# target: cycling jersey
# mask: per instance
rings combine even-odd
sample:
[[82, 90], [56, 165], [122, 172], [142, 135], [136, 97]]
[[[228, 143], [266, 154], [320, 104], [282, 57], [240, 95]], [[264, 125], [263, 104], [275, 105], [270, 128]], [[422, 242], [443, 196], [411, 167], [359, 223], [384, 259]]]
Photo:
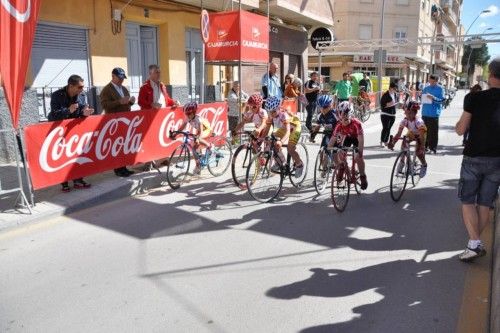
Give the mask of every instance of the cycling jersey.
[[407, 128], [408, 130], [408, 134], [411, 133], [417, 135], [418, 135], [422, 132], [426, 132], [428, 130], [427, 129], [423, 120], [419, 118], [415, 118], [414, 120], [410, 120], [406, 118], [404, 118], [400, 123], [399, 128], [402, 129]]
[[256, 128], [260, 127], [263, 121], [263, 119], [268, 117], [267, 111], [266, 110], [261, 108], [257, 113], [255, 113], [251, 110], [244, 113], [244, 117], [243, 115], [245, 121], [250, 122], [250, 121], [254, 124]]
[[361, 123], [358, 119], [354, 118], [352, 118], [349, 124], [345, 125], [340, 121], [337, 124], [333, 133], [333, 136], [340, 136], [345, 137], [356, 138], [360, 135], [364, 135], [363, 130]]
[[290, 123], [290, 130], [289, 143], [297, 144], [300, 138], [301, 130], [301, 126], [300, 119], [295, 116], [291, 116], [285, 111], [287, 110], [279, 109], [276, 117], [272, 118], [273, 117], [268, 118], [267, 124], [273, 124], [275, 131], [274, 133], [276, 137], [283, 138], [286, 133], [286, 125]]
[[188, 119], [188, 124], [193, 128], [200, 131], [200, 133], [195, 133], [202, 138], [204, 138], [208, 137], [211, 133], [212, 129], [211, 128], [210, 123], [207, 119], [203, 118], [198, 115], [196, 115], [193, 119], [189, 120]]
[[324, 126], [324, 130], [323, 131], [325, 135], [330, 135], [333, 131], [337, 123], [337, 118], [334, 110], [330, 110], [325, 114], [321, 112], [318, 118], [317, 123]]

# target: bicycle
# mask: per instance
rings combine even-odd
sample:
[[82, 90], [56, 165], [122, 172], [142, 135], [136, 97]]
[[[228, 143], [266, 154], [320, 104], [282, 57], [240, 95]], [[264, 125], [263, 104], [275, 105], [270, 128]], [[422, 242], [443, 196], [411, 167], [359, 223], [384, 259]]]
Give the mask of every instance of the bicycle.
[[186, 131], [170, 131], [170, 137], [174, 139], [178, 135], [183, 135], [183, 142], [177, 147], [173, 151], [169, 160], [167, 171], [167, 181], [170, 187], [176, 191], [186, 179], [189, 172], [191, 161], [191, 154], [199, 164], [201, 168], [207, 167], [210, 173], [215, 177], [219, 176], [225, 173], [229, 166], [231, 160], [232, 154], [231, 146], [225, 137], [212, 135], [208, 140], [212, 143], [212, 149], [205, 149], [205, 153], [198, 153], [194, 148], [190, 142], [190, 138], [195, 140], [199, 137]]
[[[291, 165], [291, 155], [287, 153], [286, 161], [282, 161], [278, 154], [278, 150], [275, 144], [278, 139], [273, 135], [265, 138], [268, 144], [269, 148], [262, 151], [255, 155], [248, 166], [246, 176], [246, 183], [249, 194], [257, 201], [265, 203], [270, 202], [278, 196], [282, 188], [284, 178], [288, 176], [293, 186], [299, 188], [306, 178], [308, 167], [308, 152], [305, 145], [302, 141], [296, 145], [297, 152], [303, 163], [303, 173], [299, 178], [295, 178], [295, 165]], [[275, 160], [279, 169], [277, 170], [273, 169], [272, 165]], [[283, 145], [284, 148], [289, 145]]]
[[362, 122], [364, 123], [365, 122], [370, 118], [371, 113], [369, 109], [367, 111], [367, 109], [366, 105], [363, 104], [356, 101], [353, 105], [355, 116], [358, 119]]
[[[313, 183], [316, 191], [320, 196], [324, 191], [328, 183], [334, 168], [334, 165], [332, 157], [330, 153], [326, 147], [321, 147], [318, 153], [316, 158], [313, 179]], [[322, 132], [318, 132], [317, 134], [322, 134]]]
[[246, 175], [247, 169], [254, 155], [260, 151], [261, 145], [259, 138], [255, 137], [252, 131], [244, 131], [243, 133], [247, 135], [251, 140], [238, 146], [233, 155], [231, 166], [231, 171], [233, 180], [236, 186], [242, 189], [246, 189]]
[[[340, 153], [340, 162], [335, 166], [331, 182], [331, 194], [332, 202], [336, 210], [340, 212], [343, 212], [347, 206], [349, 199], [351, 183], [354, 187], [357, 194], [361, 194], [361, 187], [360, 174], [357, 169], [357, 165], [355, 162], [355, 156], [359, 150], [354, 147], [333, 147], [335, 148], [327, 149], [333, 153]], [[349, 167], [348, 158], [351, 157], [351, 165]]]
[[[393, 201], [398, 202], [401, 198], [406, 188], [409, 176], [411, 176], [413, 186], [417, 185], [420, 179], [420, 170], [421, 164], [416, 155], [416, 148], [411, 151], [410, 142], [406, 135], [398, 139], [403, 140], [402, 149], [396, 158], [391, 172], [390, 189], [390, 194]], [[394, 136], [390, 135], [390, 141], [392, 142]]]

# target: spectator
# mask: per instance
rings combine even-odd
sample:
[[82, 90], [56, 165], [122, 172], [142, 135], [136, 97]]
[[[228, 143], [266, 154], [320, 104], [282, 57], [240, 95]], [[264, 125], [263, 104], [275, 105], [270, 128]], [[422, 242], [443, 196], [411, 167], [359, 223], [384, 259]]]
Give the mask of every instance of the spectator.
[[[122, 68], [117, 67], [112, 70], [112, 81], [102, 89], [100, 96], [101, 105], [105, 113], [109, 114], [121, 112], [127, 112], [131, 111], [131, 107], [135, 102], [135, 97], [130, 97], [130, 94], [127, 88], [123, 86], [124, 79], [127, 78], [125, 72]], [[134, 171], [129, 170], [124, 166], [113, 170], [118, 177], [128, 177], [134, 173]]]
[[319, 76], [317, 72], [312, 72], [310, 76], [310, 80], [305, 83], [305, 95], [308, 103], [306, 107], [307, 116], [306, 119], [306, 126], [310, 131], [312, 127], [312, 119], [313, 115], [316, 110], [316, 103], [318, 95], [321, 89], [321, 86], [319, 82]]
[[[160, 69], [158, 65], [153, 64], [149, 66], [149, 79], [145, 81], [143, 85], [140, 87], [138, 99], [138, 103], [141, 109], [159, 109], [163, 106], [175, 107], [179, 105], [179, 102], [172, 99], [169, 95], [167, 91], [166, 87], [164, 83], [160, 81], [160, 77], [161, 73]], [[163, 95], [163, 100], [160, 99]]]
[[442, 106], [441, 104], [444, 98], [444, 90], [442, 86], [438, 85], [438, 77], [435, 75], [430, 75], [429, 80], [429, 86], [425, 87], [422, 92], [422, 117], [428, 130], [426, 144], [426, 148], [435, 154], [437, 153], [438, 138], [439, 124], [439, 118], [442, 110]]
[[269, 96], [274, 96], [282, 99], [282, 92], [278, 75], [276, 74], [279, 68], [279, 66], [275, 63], [270, 63], [269, 67], [269, 71], [262, 78], [261, 83], [263, 95], [266, 100]]
[[288, 86], [290, 86], [295, 78], [294, 74], [290, 74], [292, 73], [285, 75], [285, 79], [281, 87], [282, 88], [283, 96], [284, 94], [286, 98], [287, 97], [285, 93]]
[[478, 257], [484, 256], [486, 252], [480, 238], [481, 233], [488, 224], [490, 216], [489, 209], [493, 206], [500, 184], [500, 57], [496, 57], [489, 65], [489, 77], [488, 81], [490, 89], [469, 94], [464, 98], [464, 111], [456, 125], [456, 133], [462, 136], [468, 128], [470, 133], [463, 152], [463, 159], [461, 169], [458, 193], [462, 204], [462, 210], [463, 220], [469, 236], [468, 244], [463, 253], [459, 255], [459, 259], [466, 262], [472, 261]]
[[350, 75], [347, 73], [343, 73], [343, 79], [336, 84], [335, 89], [335, 95], [336, 93], [338, 99], [338, 103], [340, 103], [344, 101], [350, 101], [350, 99], [352, 92], [352, 85], [350, 79]]
[[380, 103], [382, 109], [381, 112], [381, 120], [383, 128], [381, 134], [380, 147], [384, 147], [388, 143], [391, 129], [395, 121], [396, 113], [397, 97], [396, 92], [397, 86], [395, 82], [391, 82], [389, 86], [389, 90], [384, 93], [381, 98]]
[[239, 81], [234, 81], [232, 88], [229, 93], [228, 97], [229, 111], [228, 116], [229, 130], [232, 132], [236, 127], [240, 121], [240, 115], [242, 111], [241, 109], [242, 105], [246, 103], [249, 97], [247, 93], [241, 91], [241, 86]]
[[298, 78], [293, 78], [292, 83], [288, 84], [285, 90], [285, 97], [290, 98], [297, 98], [304, 94], [301, 92], [302, 84], [302, 80]]
[[372, 92], [372, 83], [369, 77], [369, 75], [368, 73], [364, 73], [363, 75], [363, 79], [359, 81], [359, 87], [365, 87], [365, 91], [368, 93]]
[[[84, 82], [83, 78], [77, 75], [71, 75], [68, 79], [68, 85], [52, 93], [50, 105], [51, 105], [51, 110], [48, 116], [48, 121], [55, 121], [67, 119], [86, 117], [94, 113], [94, 109], [90, 108], [89, 107], [86, 102], [86, 98], [83, 92], [84, 86]], [[89, 188], [91, 185], [83, 180], [83, 178], [73, 179], [74, 188], [79, 189]], [[62, 192], [68, 192], [71, 190], [68, 182], [62, 182]]]

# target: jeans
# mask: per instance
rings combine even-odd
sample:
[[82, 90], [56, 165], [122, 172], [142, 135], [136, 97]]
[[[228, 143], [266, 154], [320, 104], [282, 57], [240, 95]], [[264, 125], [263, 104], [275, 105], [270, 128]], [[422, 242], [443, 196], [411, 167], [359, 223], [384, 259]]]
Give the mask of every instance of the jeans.
[[386, 143], [389, 141], [390, 131], [395, 121], [395, 116], [391, 116], [383, 114], [381, 116], [381, 120], [383, 128], [381, 134], [381, 142]]
[[309, 130], [311, 130], [312, 126], [312, 118], [316, 110], [317, 105], [316, 101], [312, 102], [308, 102], [310, 103], [306, 106], [307, 115], [306, 120], [306, 128]]
[[472, 157], [464, 156], [461, 167], [458, 191], [458, 195], [463, 204], [476, 204], [481, 206], [492, 207], [497, 196], [500, 183], [500, 157]]
[[429, 117], [423, 116], [422, 118], [427, 128], [427, 133], [426, 148], [428, 148], [431, 150], [436, 151], [438, 143], [439, 120], [439, 118], [437, 117]]

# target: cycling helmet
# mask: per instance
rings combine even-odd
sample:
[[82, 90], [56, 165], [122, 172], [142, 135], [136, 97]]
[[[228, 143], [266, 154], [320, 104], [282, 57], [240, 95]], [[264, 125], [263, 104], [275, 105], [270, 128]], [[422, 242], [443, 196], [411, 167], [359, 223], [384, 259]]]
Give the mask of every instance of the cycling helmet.
[[333, 102], [333, 98], [329, 95], [320, 95], [317, 100], [317, 104], [322, 108], [326, 108], [330, 106], [331, 106], [332, 102]]
[[344, 101], [344, 102], [339, 103], [337, 107], [337, 112], [342, 118], [342, 116], [346, 116], [351, 119], [354, 113], [354, 112], [351, 105], [348, 101]]
[[281, 100], [279, 97], [273, 96], [271, 96], [266, 99], [266, 101], [264, 107], [268, 112], [276, 111], [280, 106], [281, 104]]
[[251, 106], [261, 106], [263, 102], [263, 98], [262, 97], [259, 93], [254, 93], [256, 94], [252, 94], [248, 99], [247, 103]]
[[186, 104], [185, 104], [183, 108], [183, 111], [186, 116], [188, 116], [196, 113], [198, 106], [197, 102], [190, 102]]
[[418, 111], [420, 108], [420, 106], [418, 102], [414, 101], [409, 101], [406, 106], [406, 109], [411, 111], [415, 111], [413, 112], [418, 113]]

